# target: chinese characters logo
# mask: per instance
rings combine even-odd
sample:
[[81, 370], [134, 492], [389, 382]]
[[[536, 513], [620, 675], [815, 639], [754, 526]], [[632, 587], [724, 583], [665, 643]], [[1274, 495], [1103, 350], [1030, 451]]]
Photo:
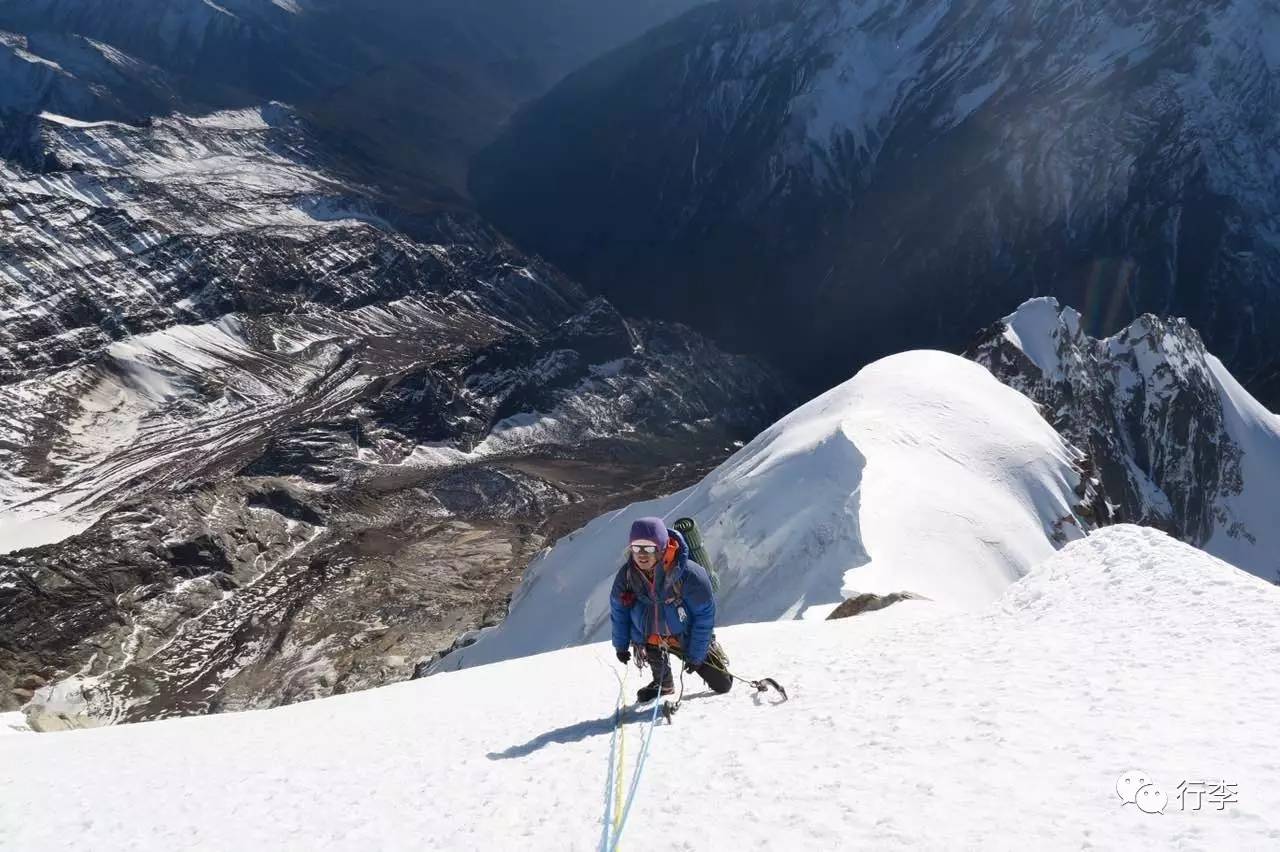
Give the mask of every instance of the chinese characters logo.
[[[1147, 814], [1164, 813], [1170, 801], [1170, 796], [1164, 786], [1156, 782], [1149, 773], [1138, 770], [1131, 770], [1122, 774], [1116, 782], [1116, 791], [1123, 805], [1133, 804], [1140, 810]], [[1226, 805], [1238, 802], [1237, 785], [1224, 781], [1197, 781], [1183, 780], [1175, 789], [1178, 808], [1182, 811], [1199, 811], [1208, 807], [1225, 810]]]

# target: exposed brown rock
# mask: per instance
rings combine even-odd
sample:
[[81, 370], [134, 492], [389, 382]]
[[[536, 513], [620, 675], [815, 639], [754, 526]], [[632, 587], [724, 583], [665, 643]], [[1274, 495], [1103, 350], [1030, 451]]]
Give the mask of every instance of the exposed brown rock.
[[858, 615], [867, 612], [882, 609], [903, 600], [932, 600], [924, 596], [915, 593], [903, 591], [884, 595], [869, 593], [859, 594], [842, 602], [826, 619], [834, 620]]

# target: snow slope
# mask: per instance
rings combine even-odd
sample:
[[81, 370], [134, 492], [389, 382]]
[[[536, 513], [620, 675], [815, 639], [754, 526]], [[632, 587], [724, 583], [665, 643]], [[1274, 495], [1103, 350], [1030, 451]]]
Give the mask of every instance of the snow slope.
[[31, 732], [22, 713], [18, 712], [12, 712], [8, 713], [0, 713], [0, 736]]
[[[778, 705], [740, 690], [713, 697], [693, 677], [674, 724], [657, 726], [623, 845], [645, 849], [645, 833], [661, 832], [661, 848], [899, 849], [1274, 848], [1280, 843], [1280, 662], [1279, 589], [1151, 529], [1118, 525], [1066, 546], [979, 612], [950, 612], [935, 603], [910, 602], [848, 620], [743, 625], [723, 631], [736, 670], [754, 676], [773, 674], [790, 689], [791, 701]], [[594, 849], [599, 842], [619, 668], [606, 645], [590, 645], [280, 709], [55, 734], [0, 736], [0, 846], [18, 849], [148, 849]], [[1118, 776], [1134, 768], [1157, 780], [1170, 797], [1163, 815], [1143, 813], [1117, 796]], [[1234, 783], [1238, 801], [1181, 811], [1176, 789], [1181, 780]], [[625, 716], [623, 764], [627, 781], [648, 721], [635, 709]]]
[[1224, 426], [1232, 441], [1241, 451], [1240, 468], [1244, 473], [1237, 493], [1222, 495], [1219, 501], [1230, 524], [1219, 524], [1203, 548], [1227, 561], [1258, 573], [1265, 579], [1280, 581], [1280, 498], [1280, 416], [1269, 411], [1241, 386], [1218, 358], [1207, 356], [1209, 371], [1217, 385], [1222, 404]]
[[622, 556], [630, 521], [639, 516], [695, 517], [720, 573], [719, 624], [824, 616], [845, 597], [857, 592], [913, 591], [950, 606], [966, 608], [985, 606], [1032, 566], [1054, 552], [1055, 543], [1081, 534], [1072, 509], [1079, 477], [1073, 469], [1074, 454], [1024, 396], [998, 383], [986, 369], [942, 352], [916, 351], [885, 358], [780, 420], [692, 488], [599, 517], [530, 564], [506, 621], [439, 665], [453, 669], [607, 637], [608, 591]]

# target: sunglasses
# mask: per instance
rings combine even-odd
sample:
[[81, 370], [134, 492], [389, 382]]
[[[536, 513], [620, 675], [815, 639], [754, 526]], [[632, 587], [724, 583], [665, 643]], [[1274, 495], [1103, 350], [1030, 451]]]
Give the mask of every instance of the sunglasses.
[[658, 551], [658, 547], [654, 545], [629, 545], [629, 549], [632, 553], [640, 555], [655, 555]]

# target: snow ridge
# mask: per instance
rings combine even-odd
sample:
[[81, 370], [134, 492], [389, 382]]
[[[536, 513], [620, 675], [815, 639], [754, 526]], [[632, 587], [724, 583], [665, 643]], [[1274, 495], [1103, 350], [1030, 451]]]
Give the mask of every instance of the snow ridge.
[[863, 369], [856, 377], [801, 407], [759, 435], [695, 487], [600, 517], [556, 544], [528, 567], [505, 622], [439, 663], [437, 668], [458, 668], [607, 637], [607, 594], [625, 542], [625, 531], [633, 517], [658, 514], [672, 523], [684, 514], [696, 518], [720, 575], [718, 623], [824, 617], [848, 594], [912, 591], [954, 608], [983, 607], [1062, 543], [1082, 535], [1089, 523], [1077, 514], [1078, 454], [1057, 435], [1025, 397], [995, 381], [985, 370], [958, 357], [920, 350], [893, 356]]

